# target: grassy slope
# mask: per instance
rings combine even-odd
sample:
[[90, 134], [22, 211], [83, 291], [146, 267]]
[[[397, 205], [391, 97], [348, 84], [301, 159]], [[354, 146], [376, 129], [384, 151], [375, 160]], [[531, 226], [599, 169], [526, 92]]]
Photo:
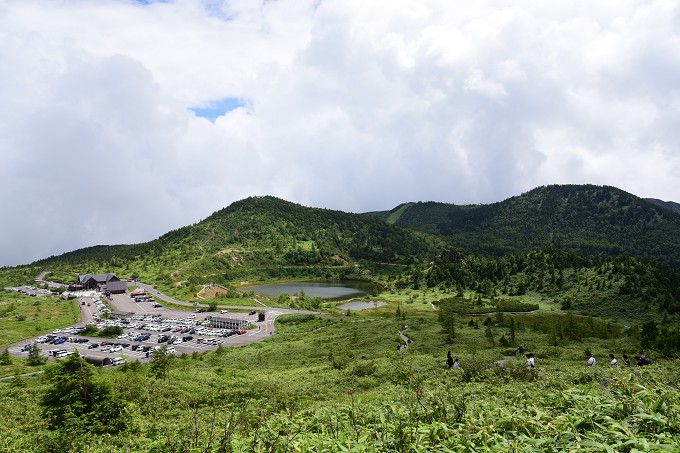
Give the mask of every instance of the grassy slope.
[[28, 267], [36, 271], [46, 269], [67, 278], [75, 273], [114, 272], [125, 278], [136, 274], [141, 280], [155, 282], [160, 288], [181, 295], [193, 294], [197, 283], [228, 283], [239, 280], [302, 277], [323, 279], [357, 277], [355, 267], [350, 265], [362, 261], [386, 263], [405, 263], [432, 258], [441, 245], [438, 240], [415, 232], [392, 226], [366, 216], [322, 209], [308, 208], [271, 197], [258, 197], [239, 201], [196, 224], [172, 231], [149, 243], [123, 246], [96, 246], [39, 261]]
[[75, 300], [65, 301], [56, 296], [44, 296], [32, 298], [15, 292], [3, 291], [0, 295], [0, 348], [4, 347], [15, 342], [59, 328], [73, 324], [75, 320], [81, 320]]
[[396, 224], [401, 216], [411, 207], [413, 203], [406, 203], [401, 205], [396, 209], [390, 212], [386, 220], [386, 223], [391, 224]]
[[[203, 450], [208, 443], [213, 419], [218, 437], [229, 427], [229, 444], [237, 451], [284, 451], [294, 447], [301, 451], [336, 451], [352, 446], [358, 451], [389, 451], [452, 448], [522, 450], [532, 446], [541, 451], [550, 446], [598, 451], [603, 443], [615, 446], [627, 441], [642, 450], [644, 442], [680, 446], [677, 387], [679, 378], [675, 364], [655, 360], [654, 366], [643, 370], [613, 370], [606, 368], [606, 353], [634, 352], [635, 342], [624, 337], [609, 339], [585, 338], [581, 343], [563, 339], [559, 347], [553, 346], [551, 336], [528, 326], [517, 332], [518, 340], [537, 355], [538, 370], [530, 372], [510, 361], [505, 369], [488, 368], [493, 362], [513, 353], [513, 348], [490, 347], [483, 329], [471, 329], [464, 318], [459, 319], [455, 341], [450, 346], [433, 317], [413, 317], [402, 320], [361, 315], [316, 318], [296, 323], [279, 324], [279, 333], [264, 343], [181, 359], [175, 363], [169, 381], [148, 379], [143, 368], [139, 371], [110, 370], [101, 374], [129, 402], [135, 429], [114, 437], [73, 436], [60, 442], [75, 442], [75, 448], [87, 451], [164, 451], [193, 448]], [[47, 385], [39, 379], [24, 388], [0, 382], [0, 406], [5, 422], [0, 427], [0, 447], [7, 451], [48, 450], [60, 439], [44, 430], [34, 395]], [[396, 353], [397, 330], [406, 322], [414, 344], [404, 353]], [[446, 371], [443, 366], [446, 350], [461, 358], [462, 372]], [[601, 364], [595, 369], [584, 368], [584, 349], [591, 349]], [[509, 332], [505, 327], [492, 327], [494, 336]], [[215, 444], [207, 451], [218, 451]], [[611, 380], [608, 387], [600, 383]]]

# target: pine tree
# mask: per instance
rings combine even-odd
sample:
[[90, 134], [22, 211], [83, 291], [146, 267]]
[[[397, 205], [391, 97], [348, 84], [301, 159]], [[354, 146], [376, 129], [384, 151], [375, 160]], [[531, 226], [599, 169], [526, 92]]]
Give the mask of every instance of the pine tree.
[[37, 366], [46, 363], [47, 358], [42, 355], [37, 343], [34, 342], [29, 352], [28, 357], [27, 363], [32, 366]]
[[12, 363], [11, 358], [9, 354], [9, 350], [6, 348], [0, 355], [0, 365], [9, 365]]

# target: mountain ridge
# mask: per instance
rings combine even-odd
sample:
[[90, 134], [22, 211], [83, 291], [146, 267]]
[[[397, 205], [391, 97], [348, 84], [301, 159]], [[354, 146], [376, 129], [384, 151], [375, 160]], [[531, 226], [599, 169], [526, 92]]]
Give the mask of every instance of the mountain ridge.
[[458, 205], [430, 201], [402, 203], [391, 210], [357, 214], [323, 208], [307, 207], [272, 196], [249, 197], [235, 202], [194, 224], [172, 230], [149, 242], [137, 244], [87, 247], [37, 261], [33, 265], [64, 263], [87, 272], [111, 269], [155, 269], [151, 277], [175, 283], [200, 277], [221, 281], [248, 276], [244, 269], [267, 269], [266, 276], [275, 278], [281, 273], [270, 269], [293, 266], [335, 269], [329, 275], [336, 276], [341, 263], [361, 261], [404, 265], [433, 258], [443, 247], [458, 249], [466, 253], [500, 256], [548, 247], [568, 250], [588, 257], [629, 255], [659, 262], [674, 268], [680, 268], [680, 215], [665, 205], [637, 197], [614, 187], [587, 185], [554, 185], [541, 187], [492, 204]]
[[391, 223], [444, 238], [450, 246], [470, 252], [497, 256], [527, 251], [546, 246], [567, 249], [585, 256], [616, 256], [625, 254], [658, 261], [676, 268], [680, 267], [680, 212], [675, 212], [673, 202], [656, 202], [638, 197], [615, 187], [588, 185], [553, 185], [540, 187], [502, 201], [488, 204], [460, 205], [429, 201], [403, 203], [389, 211], [374, 211], [366, 214]]

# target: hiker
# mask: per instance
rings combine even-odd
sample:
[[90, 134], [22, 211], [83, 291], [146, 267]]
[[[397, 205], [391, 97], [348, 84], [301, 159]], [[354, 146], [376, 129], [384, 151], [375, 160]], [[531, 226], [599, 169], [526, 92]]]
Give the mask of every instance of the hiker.
[[459, 363], [459, 359], [457, 358], [455, 358], [453, 363], [452, 368], [458, 368], [460, 367]]
[[526, 361], [528, 368], [532, 369], [535, 368], [535, 358], [533, 353], [528, 353], [526, 356]]
[[631, 366], [631, 363], [627, 355], [625, 354], [623, 354], [622, 357], [624, 365], [624, 366], [629, 367]]
[[447, 353], [447, 357], [446, 362], [448, 370], [449, 369], [453, 367], [454, 363], [451, 353], [450, 349]]
[[609, 356], [610, 360], [611, 358], [610, 366], [614, 367], [618, 367], [618, 361], [615, 357], [613, 353], [610, 353]]
[[398, 342], [396, 347], [398, 352], [401, 351], [401, 344]]
[[518, 349], [517, 350], [517, 354], [523, 357], [525, 350], [523, 346], [524, 345], [519, 345]]
[[640, 353], [640, 355], [636, 355], [635, 358], [637, 361], [637, 366], [642, 366], [649, 365], [652, 363], [651, 362], [644, 354]]
[[590, 352], [586, 352], [586, 357], [587, 355], [588, 359], [586, 363], [587, 366], [595, 366], [596, 362], [596, 360]]

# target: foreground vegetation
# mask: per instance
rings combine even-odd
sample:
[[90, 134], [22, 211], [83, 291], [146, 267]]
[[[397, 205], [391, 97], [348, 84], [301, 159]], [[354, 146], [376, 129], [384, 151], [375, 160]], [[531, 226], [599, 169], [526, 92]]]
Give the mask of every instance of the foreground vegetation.
[[[575, 340], [543, 332], [547, 321], [530, 315], [513, 315], [514, 338], [537, 356], [537, 369], [529, 370], [515, 355], [515, 346], [500, 346], [499, 338], [512, 336], [508, 319], [492, 319], [487, 326], [474, 326], [473, 318], [456, 317], [452, 337], [436, 316], [398, 318], [369, 315], [295, 316], [280, 318], [275, 336], [263, 343], [177, 358], [169, 366], [167, 374], [153, 373], [149, 366], [130, 362], [120, 369], [88, 371], [88, 381], [111, 411], [111, 425], [99, 418], [90, 422], [88, 417], [73, 418], [64, 410], [53, 412], [56, 404], [82, 411], [82, 404], [61, 400], [55, 403], [54, 394], [90, 365], [74, 367], [68, 373], [61, 364], [43, 376], [22, 378], [0, 382], [0, 409], [5, 417], [0, 429], [0, 447], [6, 451], [410, 451], [418, 450], [457, 451], [542, 451], [565, 450], [600, 451], [673, 451], [680, 448], [680, 375], [676, 362], [652, 357], [654, 364], [643, 368], [608, 368], [606, 354], [636, 351], [640, 341], [617, 330]], [[405, 323], [413, 343], [404, 351], [396, 352], [397, 333]], [[447, 370], [443, 363], [448, 349], [461, 359], [462, 369]], [[584, 367], [586, 348], [600, 360], [595, 368]], [[508, 355], [504, 368], [494, 364]]]

